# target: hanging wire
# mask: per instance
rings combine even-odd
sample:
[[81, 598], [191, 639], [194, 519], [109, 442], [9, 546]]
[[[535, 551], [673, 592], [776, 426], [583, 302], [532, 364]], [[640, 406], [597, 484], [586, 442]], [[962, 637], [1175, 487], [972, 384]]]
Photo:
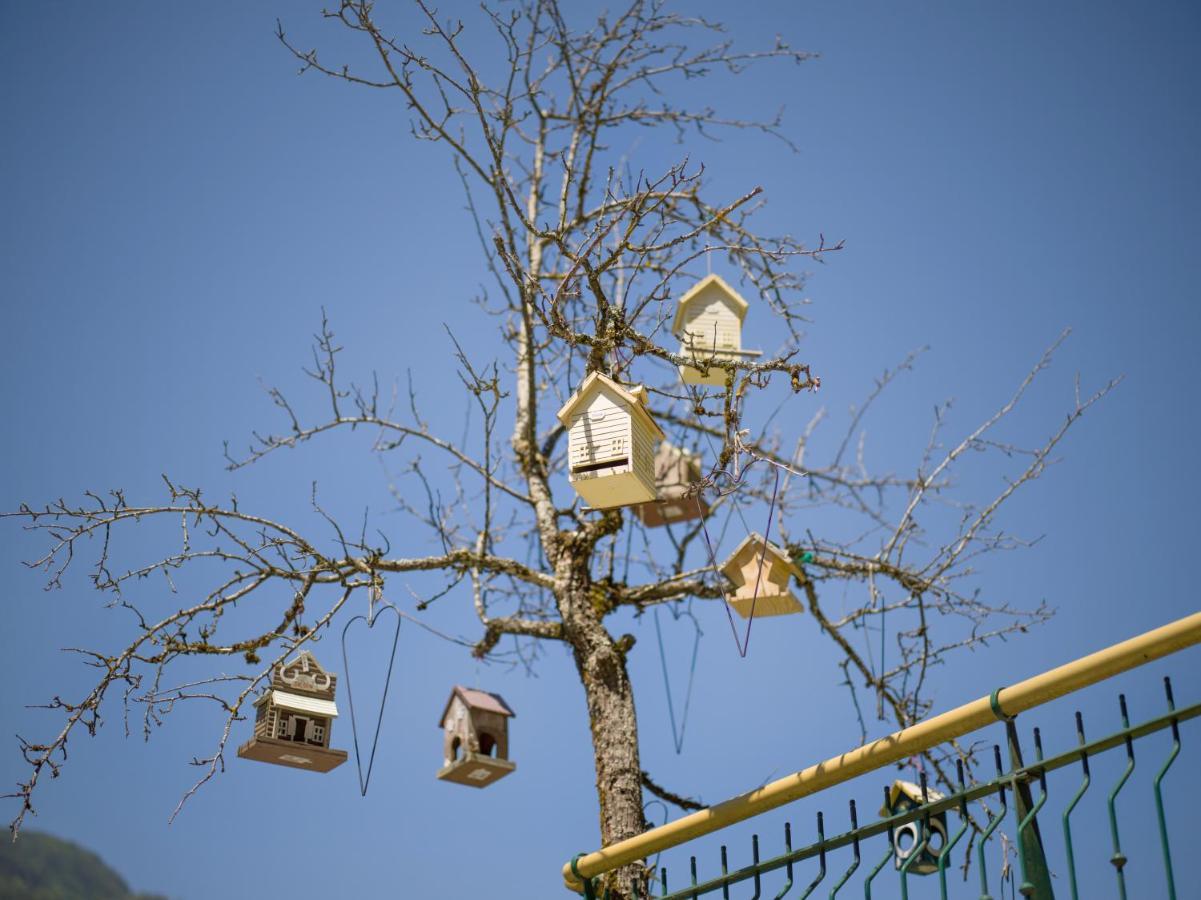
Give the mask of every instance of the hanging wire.
[[659, 615], [659, 607], [654, 608], [654, 620], [663, 677], [674, 746], [677, 755], [681, 755], [692, 694], [701, 639], [703, 633], [698, 622], [690, 609], [680, 613], [671, 610], [673, 616], [677, 621], [684, 617], [691, 619], [695, 630], [688, 680], [685, 694], [683, 710], [678, 729], [666, 655]]
[[365, 776], [363, 770], [351, 680], [351, 673], [346, 643], [346, 636], [350, 626], [355, 622], [361, 620], [366, 621], [368, 629], [373, 629], [379, 615], [375, 605], [381, 599], [376, 589], [371, 589], [369, 596], [368, 612], [366, 616], [361, 615], [355, 616], [348, 620], [342, 631], [341, 639], [347, 696], [351, 717], [353, 739], [361, 796], [366, 795], [376, 752], [389, 688], [393, 670], [403, 614], [397, 607], [386, 601], [382, 602], [381, 609], [392, 609], [397, 615], [396, 624], [381, 701]]
[[[779, 468], [773, 468], [775, 479], [763, 539], [758, 568], [744, 636], [740, 638], [730, 602], [721, 580], [721, 573], [717, 564], [715, 550], [702, 512], [701, 518], [702, 532], [705, 538], [711, 565], [718, 578], [718, 585], [726, 609], [727, 615], [740, 657], [744, 658], [747, 654], [755, 610], [761, 586], [763, 566], [765, 561], [770, 533], [771, 522], [774, 517], [779, 487]], [[723, 472], [715, 473], [723, 474], [733, 482], [730, 490], [742, 481], [748, 470], [762, 458], [757, 456], [735, 477]], [[701, 493], [699, 491], [696, 498], [699, 513], [701, 510]]]

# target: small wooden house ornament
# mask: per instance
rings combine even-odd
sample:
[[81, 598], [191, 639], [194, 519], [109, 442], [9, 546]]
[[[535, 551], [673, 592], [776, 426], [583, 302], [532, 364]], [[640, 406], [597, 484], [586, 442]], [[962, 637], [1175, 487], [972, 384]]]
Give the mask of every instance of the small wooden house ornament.
[[[948, 830], [946, 812], [931, 814], [929, 818], [930, 835], [918, 858], [909, 865], [908, 872], [916, 874], [930, 874], [938, 871], [938, 859], [946, 846]], [[922, 789], [916, 784], [898, 779], [893, 784], [889, 792], [887, 804], [880, 811], [880, 816], [893, 816], [921, 807], [923, 803]], [[893, 832], [893, 845], [895, 865], [899, 870], [923, 840], [924, 822], [919, 819], [896, 827]], [[936, 802], [945, 796], [940, 792], [927, 788], [926, 795], [929, 802]]]
[[516, 764], [508, 759], [508, 719], [516, 715], [499, 695], [455, 685], [445, 707], [439, 724], [444, 730], [444, 766], [436, 775], [440, 779], [480, 788], [487, 786], [515, 770]]
[[338, 714], [334, 699], [337, 676], [323, 669], [309, 651], [303, 650], [291, 661], [276, 665], [273, 669], [270, 688], [253, 703], [257, 710], [253, 738], [237, 750], [238, 757], [326, 773], [346, 761], [348, 752], [329, 748], [332, 723]]
[[722, 566], [722, 571], [735, 586], [735, 592], [727, 599], [735, 611], [745, 618], [750, 618], [753, 607], [755, 618], [804, 612], [803, 604], [789, 591], [789, 579], [793, 577], [802, 583], [806, 576], [792, 561], [786, 552], [756, 533], [752, 533], [744, 539]]
[[654, 445], [665, 436], [646, 408], [647, 395], [643, 386], [627, 387], [598, 372], [591, 372], [556, 416], [568, 430], [569, 481], [580, 496], [592, 507], [602, 509], [625, 506], [656, 499]]
[[655, 476], [658, 500], [638, 505], [633, 510], [645, 526], [654, 527], [708, 516], [709, 506], [699, 493], [689, 494], [691, 486], [703, 478], [699, 455], [664, 440], [655, 454]]
[[[718, 275], [710, 274], [695, 285], [680, 298], [672, 326], [672, 333], [682, 341], [680, 354], [694, 359], [701, 363], [711, 360], [730, 361], [760, 355], [760, 351], [746, 351], [741, 348], [742, 324], [749, 305], [733, 288]], [[682, 380], [687, 384], [721, 386], [726, 384], [726, 370], [719, 367], [691, 366], [679, 366]]]

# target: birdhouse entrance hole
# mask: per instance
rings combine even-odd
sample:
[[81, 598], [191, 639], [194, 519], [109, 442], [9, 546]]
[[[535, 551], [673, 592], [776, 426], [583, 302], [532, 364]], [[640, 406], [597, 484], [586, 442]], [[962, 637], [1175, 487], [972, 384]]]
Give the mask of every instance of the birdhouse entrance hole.
[[619, 458], [573, 466], [571, 471], [574, 474], [599, 471], [604, 469], [617, 468], [628, 466], [629, 462], [628, 456]]

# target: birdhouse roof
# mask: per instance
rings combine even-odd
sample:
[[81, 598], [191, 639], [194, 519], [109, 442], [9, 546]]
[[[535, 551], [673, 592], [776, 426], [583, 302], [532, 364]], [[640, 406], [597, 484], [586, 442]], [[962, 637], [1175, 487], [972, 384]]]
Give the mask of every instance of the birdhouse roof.
[[723, 279], [719, 275], [711, 274], [701, 280], [680, 297], [672, 326], [672, 333], [678, 336], [685, 312], [688, 306], [702, 294], [711, 285], [717, 286], [731, 302], [735, 313], [741, 322], [744, 318], [749, 306], [748, 302]]
[[299, 695], [275, 689], [267, 692], [253, 703], [256, 707], [266, 703], [295, 712], [311, 713], [336, 718], [338, 714], [336, 704], [332, 701]]
[[662, 431], [646, 409], [647, 395], [645, 388], [641, 385], [626, 387], [601, 372], [594, 371], [587, 376], [579, 387], [558, 412], [557, 417], [565, 427], [570, 427], [572, 414], [598, 392], [608, 390], [621, 404], [628, 408], [633, 416], [640, 419], [660, 438], [664, 436]]
[[784, 563], [798, 581], [803, 581], [805, 577], [802, 571], [785, 551], [770, 541], [765, 541], [763, 537], [757, 533], [752, 532], [744, 539], [722, 565], [722, 571], [728, 575], [742, 567], [737, 564], [740, 557], [744, 555], [749, 547], [756, 555], [762, 552], [763, 545], [766, 544], [766, 555], [773, 557]]
[[511, 710], [500, 695], [456, 685], [449, 696], [438, 723], [440, 728], [443, 724], [452, 702], [457, 696], [470, 708], [496, 713], [508, 717], [515, 717], [515, 712]]
[[[917, 805], [923, 805], [922, 791], [918, 784], [902, 780], [896, 780], [890, 788], [887, 807], [881, 809], [880, 816], [888, 815], [895, 810], [899, 799], [904, 796]], [[931, 788], [927, 787], [928, 802], [935, 802], [944, 798], [944, 794]]]

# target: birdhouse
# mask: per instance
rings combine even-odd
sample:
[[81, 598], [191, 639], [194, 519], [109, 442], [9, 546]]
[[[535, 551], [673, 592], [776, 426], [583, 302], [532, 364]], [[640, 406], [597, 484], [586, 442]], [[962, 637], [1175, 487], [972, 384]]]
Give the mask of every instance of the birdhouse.
[[[741, 329], [749, 304], [720, 276], [711, 274], [696, 284], [680, 298], [672, 326], [672, 333], [681, 340], [680, 354], [695, 359], [699, 364], [708, 361], [733, 361], [760, 355], [760, 351], [744, 351], [741, 346]], [[686, 384], [724, 386], [726, 382], [726, 370], [717, 367], [693, 366], [680, 366], [681, 377]]]
[[[929, 837], [918, 858], [910, 864], [908, 871], [917, 874], [930, 874], [938, 871], [938, 860], [946, 845], [948, 830], [946, 812], [931, 814], [929, 818]], [[892, 816], [904, 813], [923, 806], [922, 788], [911, 782], [896, 780], [889, 791], [887, 805], [879, 811], [881, 816]], [[899, 870], [923, 840], [925, 826], [922, 818], [896, 827], [893, 832], [893, 845], [895, 865]], [[944, 795], [927, 787], [926, 793], [929, 803], [943, 799]]]
[[646, 409], [646, 390], [641, 386], [627, 387], [598, 372], [592, 372], [557, 414], [559, 421], [568, 429], [569, 481], [580, 496], [592, 507], [602, 509], [624, 506], [650, 501], [656, 499], [654, 446], [664, 435]]
[[516, 715], [499, 695], [455, 685], [446, 704], [440, 723], [444, 731], [444, 766], [437, 774], [437, 778], [475, 787], [484, 787], [513, 772], [517, 765], [508, 759], [508, 719]]
[[322, 668], [306, 649], [291, 661], [276, 665], [273, 669], [270, 688], [253, 703], [257, 711], [252, 739], [237, 749], [238, 757], [326, 773], [346, 761], [348, 752], [329, 747], [332, 723], [338, 714], [334, 699], [337, 677]]
[[699, 493], [688, 494], [691, 486], [702, 479], [702, 470], [699, 456], [664, 440], [660, 445], [655, 457], [655, 478], [658, 500], [637, 505], [633, 511], [648, 528], [699, 518], [708, 515], [709, 507]]
[[738, 547], [722, 566], [722, 571], [735, 586], [735, 591], [728, 599], [733, 609], [745, 618], [749, 618], [753, 607], [755, 617], [770, 616], [804, 612], [803, 604], [789, 591], [789, 579], [793, 577], [802, 583], [806, 576], [792, 561], [786, 552], [757, 534], [751, 533]]

